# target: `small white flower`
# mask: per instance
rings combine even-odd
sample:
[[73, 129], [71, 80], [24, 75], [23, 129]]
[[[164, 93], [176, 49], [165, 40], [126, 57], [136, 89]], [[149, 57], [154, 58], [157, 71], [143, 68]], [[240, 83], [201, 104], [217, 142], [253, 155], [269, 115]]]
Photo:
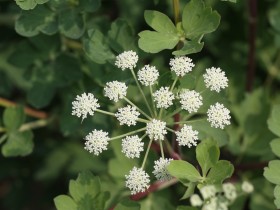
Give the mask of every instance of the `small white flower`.
[[181, 76], [182, 77], [187, 73], [191, 71], [192, 71], [193, 67], [195, 66], [193, 62], [192, 64], [192, 59], [189, 58], [185, 56], [179, 56], [172, 59], [171, 59], [169, 64], [171, 68], [171, 71], [174, 71], [177, 76]]
[[126, 69], [131, 69], [131, 70], [136, 67], [136, 64], [138, 60], [138, 55], [133, 51], [124, 51], [124, 52], [120, 54], [117, 56], [116, 57], [115, 65], [119, 68], [120, 68], [124, 71]]
[[148, 123], [147, 122], [146, 132], [148, 135], [150, 139], [159, 140], [164, 140], [164, 135], [167, 134], [166, 127], [166, 122], [155, 119], [151, 119], [153, 120]]
[[226, 88], [228, 85], [228, 80], [226, 76], [225, 75], [224, 71], [223, 71], [219, 68], [211, 67], [213, 68], [206, 69], [206, 72], [207, 73], [203, 74], [205, 84], [208, 89], [209, 87], [211, 91], [221, 92], [220, 91], [220, 90]]
[[154, 167], [154, 171], [152, 172], [155, 176], [157, 179], [158, 180], [163, 181], [167, 181], [172, 179], [172, 177], [168, 171], [166, 167], [168, 166], [173, 159], [163, 158], [161, 157], [160, 159], [155, 161]]
[[121, 125], [125, 124], [129, 126], [134, 125], [136, 125], [136, 120], [137, 122], [138, 117], [140, 114], [136, 109], [136, 108], [130, 105], [125, 106], [127, 107], [119, 108], [117, 113], [115, 113], [116, 118], [117, 118]]
[[211, 123], [211, 127], [219, 128], [224, 129], [225, 125], [230, 125], [230, 121], [231, 115], [230, 117], [230, 112], [226, 107], [225, 109], [224, 105], [217, 102], [215, 105], [211, 105], [207, 112], [207, 116], [208, 116], [207, 120]]
[[200, 190], [200, 192], [204, 200], [208, 199], [209, 198], [214, 197], [217, 191], [216, 190], [215, 186], [213, 185], [209, 185], [202, 187]]
[[202, 210], [218, 210], [218, 201], [217, 197], [211, 197], [210, 200], [209, 200], [203, 205]]
[[72, 115], [76, 115], [78, 117], [82, 117], [82, 121], [83, 120], [87, 117], [88, 114], [92, 116], [94, 115], [94, 111], [98, 108], [100, 107], [100, 106], [97, 99], [95, 98], [93, 94], [89, 93], [88, 94], [84, 93], [82, 95], [78, 95], [76, 96], [76, 100], [72, 102]]
[[193, 194], [190, 198], [190, 200], [191, 206], [198, 207], [202, 205], [203, 203], [203, 202], [198, 194]]
[[127, 90], [128, 87], [124, 83], [116, 81], [112, 81], [114, 82], [107, 82], [105, 88], [104, 87], [105, 95], [105, 96], [109, 98], [109, 99], [115, 101], [113, 102], [118, 102], [118, 100], [124, 98], [126, 96]]
[[223, 190], [225, 194], [225, 196], [228, 200], [233, 201], [236, 199], [237, 195], [236, 189], [234, 185], [231, 183], [224, 183], [222, 186]]
[[143, 68], [138, 71], [138, 79], [143, 85], [148, 86], [155, 84], [155, 83], [159, 76], [159, 72], [158, 71], [154, 66], [146, 65]]
[[254, 191], [254, 187], [251, 183], [247, 181], [243, 181], [242, 185], [241, 186], [243, 192], [248, 193], [252, 193]]
[[198, 131], [192, 129], [192, 126], [184, 125], [181, 129], [180, 131], [176, 131], [175, 133], [177, 137], [176, 141], [177, 140], [180, 146], [188, 146], [190, 148], [191, 146], [195, 146], [197, 145], [198, 135]]
[[203, 103], [202, 102], [202, 96], [197, 92], [193, 90], [188, 90], [184, 89], [180, 94], [180, 102], [182, 106], [182, 109], [186, 110], [190, 113], [194, 112], [198, 112], [197, 111]]
[[167, 108], [173, 104], [172, 102], [175, 98], [173, 94], [169, 89], [168, 87], [162, 87], [153, 94], [154, 100], [156, 103], [157, 108]]
[[126, 157], [131, 158], [139, 158], [140, 156], [140, 152], [144, 151], [144, 143], [140, 141], [142, 140], [136, 135], [132, 136], [127, 136], [126, 138], [122, 139], [122, 151], [125, 155]]
[[149, 188], [150, 178], [149, 180], [149, 175], [141, 168], [134, 167], [129, 173], [129, 175], [125, 175], [126, 181], [126, 187], [128, 187], [131, 191], [131, 195], [133, 195], [140, 192], [143, 192]]
[[97, 130], [95, 129], [85, 137], [85, 141], [86, 140], [84, 149], [95, 155], [99, 155], [103, 150], [107, 150], [108, 140], [109, 140], [108, 133], [101, 130]]

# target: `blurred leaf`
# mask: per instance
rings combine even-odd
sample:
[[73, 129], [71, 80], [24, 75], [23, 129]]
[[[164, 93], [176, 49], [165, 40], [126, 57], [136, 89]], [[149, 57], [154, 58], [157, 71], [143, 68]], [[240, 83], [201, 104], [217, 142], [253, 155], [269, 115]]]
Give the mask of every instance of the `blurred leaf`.
[[187, 3], [183, 10], [182, 19], [182, 23], [185, 33], [186, 38], [191, 39], [195, 38], [198, 36], [212, 32], [216, 30], [220, 22], [220, 16], [216, 11], [212, 11], [212, 7], [205, 7], [204, 2], [201, 0], [192, 0], [188, 3]]
[[267, 122], [268, 122], [268, 126], [270, 130], [271, 131], [275, 134], [280, 137], [280, 105], [274, 105], [272, 109], [271, 115], [270, 116]]
[[9, 133], [8, 139], [4, 145], [2, 147], [2, 152], [3, 156], [7, 157], [24, 156], [29, 155], [32, 151], [34, 146], [33, 139], [33, 135], [32, 131], [28, 130], [28, 131], [21, 132], [17, 132], [17, 131]]
[[119, 53], [122, 53], [123, 51], [132, 50], [136, 49], [135, 42], [134, 33], [132, 29], [128, 24], [127, 21], [120, 19], [118, 19], [112, 23], [110, 31], [109, 30], [108, 35], [110, 46], [112, 49]]
[[98, 10], [100, 8], [101, 4], [101, 0], [79, 0], [79, 6], [82, 10], [83, 11], [90, 12], [94, 12]]
[[280, 185], [277, 185], [274, 190], [274, 196], [275, 198], [274, 202], [278, 210], [280, 207]]
[[196, 158], [202, 170], [203, 175], [206, 176], [207, 173], [209, 169], [215, 165], [218, 161], [219, 160], [220, 152], [217, 144], [215, 141], [208, 139], [206, 139], [196, 146]]
[[48, 24], [53, 24], [54, 18], [54, 14], [55, 15], [50, 9], [43, 5], [39, 5], [34, 9], [30, 11], [23, 11], [15, 23], [15, 29], [17, 33], [23, 36], [29, 37], [37, 35], [41, 31], [45, 29], [50, 25]]
[[231, 177], [233, 173], [234, 169], [233, 165], [228, 161], [224, 160], [219, 160], [210, 170], [207, 176], [207, 183], [212, 184], [220, 184], [227, 178]]
[[123, 201], [122, 201], [116, 205], [117, 206], [113, 209], [116, 210], [140, 210], [140, 204], [137, 203], [137, 202], [129, 200], [125, 200]]
[[149, 25], [156, 31], [152, 31], [146, 30], [139, 33], [140, 38], [138, 42], [139, 47], [146, 52], [155, 53], [156, 53], [165, 49], [173, 49], [179, 41], [179, 35], [177, 34], [177, 30], [175, 26], [168, 16], [158, 11], [146, 10], [144, 14], [145, 19], [148, 25]]
[[55, 89], [52, 84], [44, 83], [40, 82], [36, 82], [32, 85], [34, 86], [29, 90], [27, 95], [27, 99], [30, 104], [36, 108], [42, 108], [48, 106], [51, 101], [55, 93]]
[[98, 194], [100, 191], [100, 181], [98, 177], [93, 176], [90, 172], [86, 171], [81, 173], [80, 173], [77, 179], [75, 180], [70, 180], [69, 187], [69, 192], [70, 194], [76, 202], [78, 202], [88, 195], [92, 198], [93, 198], [98, 195]]
[[103, 64], [106, 63], [107, 60], [111, 60], [115, 57], [111, 50], [109, 48], [107, 44], [104, 36], [101, 31], [100, 31], [96, 29], [91, 29], [93, 30], [88, 31], [89, 38], [88, 39], [84, 39], [83, 46], [84, 49], [88, 57], [93, 61], [99, 64]]
[[59, 14], [59, 29], [65, 36], [73, 39], [77, 39], [81, 37], [83, 34], [85, 30], [83, 16], [76, 12], [76, 10], [72, 9], [65, 9], [67, 10], [62, 10]]
[[279, 157], [280, 157], [280, 138], [276, 139], [274, 139], [274, 140], [270, 142], [271, 150], [272, 148], [273, 153]]
[[25, 115], [23, 107], [22, 107], [16, 106], [18, 107], [10, 107], [6, 108], [3, 114], [3, 122], [8, 131], [14, 131], [20, 128], [20, 126], [24, 123], [26, 115]]
[[269, 162], [268, 167], [265, 167], [264, 170], [264, 177], [269, 181], [274, 184], [276, 184], [280, 185], [280, 175], [279, 177], [280, 171], [280, 160], [273, 160]]
[[191, 41], [185, 40], [183, 46], [180, 50], [174, 51], [171, 53], [176, 56], [186, 55], [199, 52], [201, 51], [204, 45], [204, 43], [199, 42], [201, 41], [193, 40], [189, 40]]
[[192, 182], [191, 182], [187, 184], [188, 186], [188, 187], [184, 194], [180, 199], [181, 200], [187, 199], [188, 198], [192, 195], [193, 195], [195, 190], [196, 184]]
[[58, 210], [77, 210], [77, 206], [75, 202], [74, 202], [72, 198], [66, 195], [61, 195], [57, 196], [54, 200], [55, 205], [57, 209]]
[[24, 10], [28, 10], [33, 9], [35, 8], [37, 4], [42, 4], [47, 2], [50, 0], [15, 0], [17, 5], [22, 9]]
[[236, 0], [220, 0], [222, 1], [226, 1], [236, 3], [238, 1]]
[[196, 182], [200, 180], [201, 180], [202, 177], [194, 166], [187, 162], [182, 160], [173, 160], [175, 161], [171, 161], [167, 168], [170, 174], [181, 181], [181, 182], [186, 183], [185, 179], [186, 180], [188, 180], [191, 182]]
[[155, 210], [164, 209], [169, 210], [174, 209], [174, 206], [172, 206], [169, 199], [166, 199], [166, 196], [162, 196], [161, 194], [151, 193], [149, 196], [140, 202], [141, 204], [141, 210]]
[[199, 210], [197, 208], [189, 206], [178, 206], [176, 210]]
[[269, 21], [272, 26], [276, 31], [280, 32], [280, 10], [279, 12], [280, 7], [278, 3], [278, 6], [275, 7], [271, 10], [270, 11], [268, 15]]

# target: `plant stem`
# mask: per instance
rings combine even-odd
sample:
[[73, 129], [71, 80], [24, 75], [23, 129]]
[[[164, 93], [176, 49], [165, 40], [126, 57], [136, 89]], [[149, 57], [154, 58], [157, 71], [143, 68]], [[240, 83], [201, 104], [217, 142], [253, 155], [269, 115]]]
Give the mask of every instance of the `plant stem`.
[[256, 49], [255, 45], [256, 39], [257, 17], [257, 0], [248, 0], [249, 18], [248, 16], [249, 22], [249, 46], [248, 65], [246, 81], [246, 90], [247, 92], [251, 92], [253, 88], [253, 83], [254, 83], [256, 63], [255, 58], [255, 53]]
[[179, 16], [180, 12], [180, 7], [179, 0], [172, 0], [173, 2], [173, 8], [174, 16], [175, 26], [180, 20]]
[[167, 130], [173, 133], [175, 133], [175, 130], [174, 130], [170, 128], [166, 127]]
[[149, 87], [150, 91], [151, 99], [154, 112], [155, 117], [157, 117], [157, 113], [155, 105], [153, 98], [153, 92], [151, 84]]
[[149, 116], [141, 109], [128, 99], [125, 97], [124, 98], [127, 102], [133, 106], [141, 113], [148, 119], [150, 120], [153, 119]]
[[19, 131], [24, 131], [38, 128], [43, 127], [44, 127], [50, 123], [52, 121], [49, 119], [41, 119], [39, 120], [23, 124], [19, 129]]
[[116, 117], [115, 116], [115, 114], [111, 112], [106, 111], [98, 109], [96, 109], [97, 112], [108, 115]]
[[153, 115], [152, 109], [151, 108], [149, 104], [143, 91], [139, 83], [133, 70], [132, 68], [131, 71], [131, 72], [137, 85], [137, 86], [143, 97], [147, 107], [148, 108], [151, 115]]
[[164, 158], [164, 154], [163, 145], [162, 141], [160, 139], [160, 146], [161, 154], [162, 158]]
[[172, 85], [170, 89], [171, 93], [172, 92], [177, 82], [179, 77], [177, 75], [175, 79], [176, 80], [174, 80]]
[[128, 133], [117, 136], [110, 138], [110, 140], [109, 141], [117, 139], [128, 136], [129, 135], [135, 134], [145, 130], [147, 128], [145, 127], [143, 128], [129, 132]]
[[150, 139], [147, 149], [145, 154], [141, 168], [144, 169], [144, 168], [147, 158], [149, 152], [153, 139]]
[[187, 123], [199, 121], [204, 120], [202, 119], [195, 119], [197, 120], [183, 121], [182, 121], [170, 123], [168, 125], [182, 124], [187, 124]]
[[173, 114], [176, 114], [182, 110], [181, 106], [180, 108], [178, 108], [170, 114], [166, 115], [163, 119], [165, 120], [173, 116], [175, 115]]

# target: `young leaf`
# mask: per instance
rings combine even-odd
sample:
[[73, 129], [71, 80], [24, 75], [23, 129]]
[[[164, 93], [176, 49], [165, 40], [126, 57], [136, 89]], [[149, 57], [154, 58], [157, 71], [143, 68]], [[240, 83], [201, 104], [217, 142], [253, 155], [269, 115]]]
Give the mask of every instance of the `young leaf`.
[[271, 162], [270, 160], [268, 167], [265, 167], [264, 170], [264, 177], [269, 181], [272, 183], [279, 185], [280, 185], [280, 175], [279, 177], [280, 171], [280, 160], [272, 160]]
[[33, 135], [32, 131], [28, 130], [29, 131], [20, 132], [14, 131], [16, 132], [9, 133], [8, 139], [2, 148], [2, 152], [3, 156], [7, 157], [24, 156], [25, 156], [31, 153], [33, 149], [34, 145], [33, 140]]
[[224, 160], [220, 160], [211, 168], [207, 176], [207, 183], [210, 184], [220, 184], [227, 178], [231, 177], [232, 173], [233, 175], [234, 168], [232, 164], [228, 161]]
[[274, 139], [274, 140], [270, 142], [271, 150], [272, 148], [273, 153], [279, 157], [280, 157], [280, 138], [276, 139]]
[[215, 31], [218, 26], [220, 22], [220, 16], [216, 11], [212, 11], [212, 8], [208, 7], [205, 7], [204, 2], [201, 0], [191, 0], [185, 7], [183, 11], [182, 18], [182, 24], [185, 31], [185, 35], [187, 39], [192, 39], [198, 36], [209, 33]]
[[77, 206], [75, 202], [74, 202], [72, 198], [66, 195], [60, 195], [56, 197], [55, 196], [54, 201], [55, 205], [57, 210], [77, 210]]
[[22, 107], [9, 107], [5, 109], [3, 116], [3, 122], [8, 131], [14, 131], [18, 129], [24, 122], [26, 117], [24, 111]]
[[275, 134], [280, 137], [280, 105], [277, 105], [273, 106], [271, 114], [268, 120], [268, 126], [270, 130], [271, 131]]
[[183, 180], [188, 180], [191, 182], [195, 182], [199, 181], [202, 177], [194, 166], [187, 162], [182, 160], [173, 160], [175, 161], [171, 161], [171, 162], [167, 167], [168, 170], [171, 175], [175, 177], [181, 181], [186, 182]]
[[202, 170], [203, 176], [207, 176], [206, 175], [209, 169], [215, 165], [218, 162], [220, 154], [219, 148], [216, 142], [212, 140], [208, 139], [207, 139], [203, 141], [196, 147], [196, 158]]

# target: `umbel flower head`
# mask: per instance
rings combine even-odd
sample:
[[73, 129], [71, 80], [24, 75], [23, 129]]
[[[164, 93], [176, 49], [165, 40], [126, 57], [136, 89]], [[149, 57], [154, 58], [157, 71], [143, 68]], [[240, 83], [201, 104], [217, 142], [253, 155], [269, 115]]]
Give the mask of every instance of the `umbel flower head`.
[[140, 114], [136, 109], [136, 108], [130, 105], [125, 106], [127, 107], [119, 108], [118, 111], [115, 115], [119, 122], [120, 122], [120, 126], [121, 125], [125, 124], [129, 126], [134, 125], [136, 125], [136, 120], [137, 122], [138, 117]]
[[192, 126], [184, 125], [181, 129], [180, 131], [176, 131], [177, 140], [180, 146], [188, 146], [190, 148], [191, 146], [195, 146], [197, 145], [198, 135], [198, 131], [192, 129]]
[[225, 196], [228, 200], [232, 201], [236, 199], [237, 195], [236, 189], [234, 185], [231, 183], [224, 183], [222, 186]]
[[126, 187], [127, 187], [131, 190], [131, 194], [133, 195], [140, 192], [143, 192], [148, 189], [150, 181], [149, 176], [142, 168], [133, 167], [133, 168], [129, 173], [129, 175], [125, 175], [126, 181]]
[[163, 158], [161, 157], [160, 159], [155, 161], [153, 174], [154, 174], [157, 179], [158, 180], [163, 181], [167, 181], [172, 179], [172, 177], [168, 171], [166, 167], [168, 166], [173, 159]]
[[173, 93], [171, 91], [170, 92], [168, 87], [162, 87], [153, 94], [154, 100], [156, 103], [157, 108], [167, 108], [173, 104], [172, 102], [175, 98]]
[[140, 141], [142, 140], [136, 135], [132, 136], [127, 136], [126, 138], [122, 139], [122, 151], [125, 155], [126, 157], [131, 158], [135, 158], [135, 157], [139, 158], [140, 154], [140, 152], [144, 151], [144, 143]]
[[143, 68], [138, 71], [137, 76], [138, 74], [138, 79], [142, 85], [146, 86], [150, 86], [155, 84], [159, 76], [159, 73], [155, 66], [145, 65]]
[[136, 65], [138, 61], [138, 55], [133, 51], [126, 51], [116, 56], [116, 58], [115, 65], [119, 68], [120, 68], [124, 71], [125, 69], [129, 69], [131, 70], [136, 67]]
[[94, 111], [96, 111], [96, 109], [100, 107], [100, 106], [97, 99], [95, 98], [93, 94], [89, 93], [88, 94], [84, 93], [82, 95], [78, 95], [76, 96], [76, 100], [72, 102], [72, 115], [76, 115], [78, 117], [82, 117], [82, 119], [84, 119], [86, 118], [88, 114], [92, 116], [94, 115]]
[[107, 82], [105, 87], [104, 89], [105, 93], [104, 95], [115, 102], [118, 102], [118, 100], [124, 98], [126, 96], [127, 90], [128, 87], [122, 82], [115, 81], [111, 82]]
[[101, 130], [97, 130], [95, 129], [85, 137], [86, 143], [85, 141], [85, 146], [84, 148], [91, 153], [92, 153], [95, 155], [99, 155], [103, 150], [107, 150], [108, 140], [109, 140], [108, 133]]
[[152, 119], [151, 122], [147, 123], [146, 132], [148, 135], [150, 139], [159, 140], [164, 140], [164, 135], [167, 134], [166, 127], [166, 122], [155, 119]]
[[206, 73], [203, 75], [205, 84], [208, 89], [209, 87], [211, 91], [221, 92], [220, 91], [220, 90], [226, 88], [228, 85], [228, 81], [227, 77], [226, 77], [224, 72], [219, 68], [211, 67], [213, 68], [206, 69]]
[[202, 102], [202, 97], [199, 93], [194, 90], [190, 90], [184, 89], [180, 94], [180, 102], [182, 106], [182, 109], [186, 110], [190, 113], [195, 112], [197, 112], [200, 107], [203, 103]]
[[217, 102], [215, 105], [211, 105], [207, 112], [208, 119], [207, 119], [211, 124], [212, 127], [224, 129], [225, 125], [229, 125], [230, 123], [230, 112], [226, 107], [225, 109], [224, 105]]
[[170, 60], [170, 63], [171, 71], [174, 71], [177, 76], [179, 76], [183, 77], [186, 73], [191, 72], [194, 66], [195, 66], [193, 62], [192, 64], [192, 59], [189, 58], [185, 56], [179, 56]]

